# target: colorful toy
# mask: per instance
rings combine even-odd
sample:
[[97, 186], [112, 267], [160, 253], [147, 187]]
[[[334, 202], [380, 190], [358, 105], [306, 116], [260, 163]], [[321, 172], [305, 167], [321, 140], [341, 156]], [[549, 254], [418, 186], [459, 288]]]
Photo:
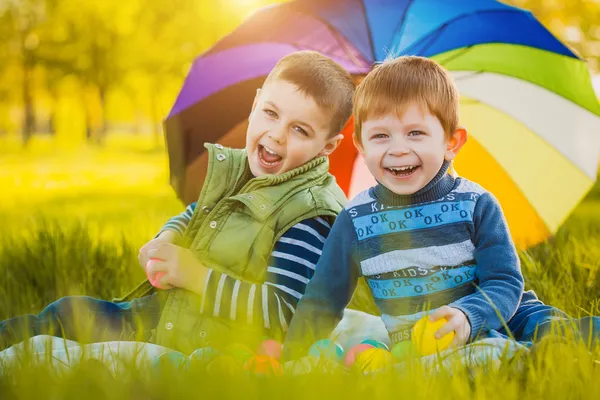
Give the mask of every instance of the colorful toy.
[[156, 359], [153, 366], [158, 369], [164, 369], [162, 368], [170, 369], [174, 369], [187, 368], [188, 364], [188, 357], [179, 352], [171, 351], [162, 354]]
[[379, 348], [374, 347], [374, 348], [363, 350], [357, 357], [355, 362], [354, 367], [364, 372], [371, 372], [384, 369], [394, 364], [394, 360], [391, 353], [385, 349]]
[[392, 346], [391, 353], [395, 360], [405, 360], [411, 357], [417, 355], [416, 350], [411, 340], [407, 340], [397, 343]]
[[283, 375], [283, 370], [278, 360], [273, 357], [265, 355], [256, 355], [248, 360], [245, 365], [244, 369], [259, 375], [274, 375], [279, 376]]
[[419, 353], [423, 356], [434, 354], [445, 349], [450, 345], [454, 338], [454, 332], [447, 334], [439, 340], [435, 339], [434, 334], [449, 321], [443, 317], [432, 323], [429, 319], [429, 315], [419, 320], [412, 328], [412, 342]]
[[229, 355], [239, 362], [243, 366], [250, 358], [254, 356], [254, 352], [247, 346], [239, 343], [232, 343], [225, 348], [225, 353]]
[[272, 357], [277, 360], [279, 360], [281, 356], [282, 346], [277, 340], [267, 339], [260, 343], [257, 350], [257, 355], [264, 355]]
[[369, 344], [358, 344], [349, 349], [346, 353], [344, 357], [344, 363], [348, 368], [352, 367], [356, 360], [356, 357], [362, 352], [368, 349], [371, 349], [375, 347]]
[[205, 366], [221, 354], [219, 351], [213, 348], [209, 347], [203, 347], [205, 348], [200, 348], [194, 351], [189, 357], [189, 361], [191, 366], [198, 366], [200, 367]]
[[150, 274], [148, 273], [148, 269], [150, 265], [153, 261], [164, 261], [158, 258], [151, 258], [146, 265], [146, 273], [149, 281], [152, 285], [153, 286], [159, 289], [166, 289], [170, 288], [167, 286], [163, 286], [160, 284], [160, 280], [166, 273], [163, 271], [158, 272], [154, 274]]
[[390, 350], [388, 346], [384, 343], [381, 341], [374, 339], [366, 339], [361, 342], [361, 344], [369, 344], [376, 348], [383, 349], [388, 351]]
[[329, 339], [322, 339], [314, 343], [310, 348], [308, 354], [310, 356], [319, 358], [323, 357], [336, 360], [341, 360], [343, 356], [344, 352], [343, 348], [337, 343]]

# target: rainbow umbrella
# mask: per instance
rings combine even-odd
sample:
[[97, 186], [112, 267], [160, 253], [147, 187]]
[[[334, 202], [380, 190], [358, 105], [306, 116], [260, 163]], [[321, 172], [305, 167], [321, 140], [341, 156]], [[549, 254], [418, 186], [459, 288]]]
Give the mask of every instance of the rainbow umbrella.
[[[172, 110], [165, 123], [171, 170], [171, 182], [181, 199], [187, 202], [194, 201], [199, 193], [203, 174], [204, 142], [215, 142], [234, 147], [243, 147], [247, 118], [255, 92], [280, 57], [301, 49], [317, 50], [337, 61], [358, 79], [389, 55], [419, 55], [435, 59], [452, 72], [461, 94], [461, 123], [470, 131], [470, 139], [456, 161], [456, 170], [461, 175], [478, 182], [496, 195], [503, 207], [515, 242], [521, 248], [540, 242], [555, 231], [594, 183], [600, 154], [600, 106], [593, 91], [586, 63], [554, 37], [527, 11], [490, 0], [299, 0], [259, 10], [233, 32], [195, 60]], [[372, 181], [350, 140], [346, 140], [331, 158], [331, 170], [349, 196], [371, 185]], [[349, 125], [344, 133], [348, 137], [352, 131]]]

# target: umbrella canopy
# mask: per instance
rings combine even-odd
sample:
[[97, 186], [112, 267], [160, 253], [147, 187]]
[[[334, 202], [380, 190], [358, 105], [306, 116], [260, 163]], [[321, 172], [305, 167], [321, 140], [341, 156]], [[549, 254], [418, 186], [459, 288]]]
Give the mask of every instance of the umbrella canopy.
[[[216, 142], [233, 147], [244, 147], [248, 116], [256, 90], [279, 59], [292, 52], [304, 49], [316, 50], [334, 59], [358, 79], [389, 55], [418, 55], [433, 58], [452, 72], [461, 95], [461, 124], [467, 127], [471, 137], [454, 165], [458, 174], [479, 183], [496, 195], [503, 207], [515, 242], [521, 248], [540, 242], [555, 231], [596, 180], [600, 151], [600, 106], [594, 94], [586, 64], [545, 29], [529, 12], [490, 0], [298, 0], [260, 10], [195, 61], [165, 124], [171, 169], [171, 182], [181, 199], [187, 202], [194, 201], [200, 191], [203, 173], [204, 142]], [[331, 156], [331, 171], [350, 197], [374, 183], [349, 139]], [[344, 132], [346, 137], [351, 136], [352, 128], [349, 124]]]

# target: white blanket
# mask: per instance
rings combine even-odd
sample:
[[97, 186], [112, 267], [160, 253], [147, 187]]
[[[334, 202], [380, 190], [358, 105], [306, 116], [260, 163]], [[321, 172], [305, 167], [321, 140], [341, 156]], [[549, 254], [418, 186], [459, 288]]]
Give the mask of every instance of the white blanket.
[[[97, 343], [83, 345], [76, 342], [55, 337], [42, 335], [18, 344], [0, 352], [0, 370], [4, 371], [25, 359], [38, 363], [51, 363], [54, 368], [61, 369], [70, 368], [85, 359], [93, 359], [103, 362], [113, 373], [120, 373], [121, 368], [129, 368], [133, 365], [139, 366], [144, 363], [147, 365], [153, 362], [162, 354], [174, 350], [150, 343], [120, 341]], [[496, 338], [482, 340], [459, 349], [447, 350], [437, 355], [428, 356], [421, 359], [424, 364], [433, 368], [448, 367], [458, 361], [471, 365], [478, 365], [510, 358], [519, 351], [526, 350], [523, 346], [514, 341]], [[346, 310], [344, 317], [330, 336], [346, 350], [366, 339], [375, 339], [390, 344], [386, 329], [380, 318], [356, 311]], [[311, 368], [285, 368], [294, 373], [307, 373]], [[400, 363], [396, 368], [403, 368]]]

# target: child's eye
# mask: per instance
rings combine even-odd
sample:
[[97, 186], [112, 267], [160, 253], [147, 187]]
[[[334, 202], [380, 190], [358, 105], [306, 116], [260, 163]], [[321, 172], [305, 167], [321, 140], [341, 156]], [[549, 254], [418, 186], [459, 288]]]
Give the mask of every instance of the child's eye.
[[408, 136], [417, 136], [424, 135], [424, 132], [416, 130], [414, 131], [409, 132]]
[[372, 139], [384, 139], [388, 137], [388, 135], [383, 133], [376, 133], [378, 134], [374, 134], [371, 138]]
[[277, 113], [276, 113], [273, 111], [269, 109], [265, 109], [263, 110], [265, 114], [266, 114], [270, 117], [275, 118], [277, 117]]
[[305, 136], [308, 136], [308, 134], [302, 127], [298, 126], [294, 126], [293, 129], [295, 130], [299, 133]]

